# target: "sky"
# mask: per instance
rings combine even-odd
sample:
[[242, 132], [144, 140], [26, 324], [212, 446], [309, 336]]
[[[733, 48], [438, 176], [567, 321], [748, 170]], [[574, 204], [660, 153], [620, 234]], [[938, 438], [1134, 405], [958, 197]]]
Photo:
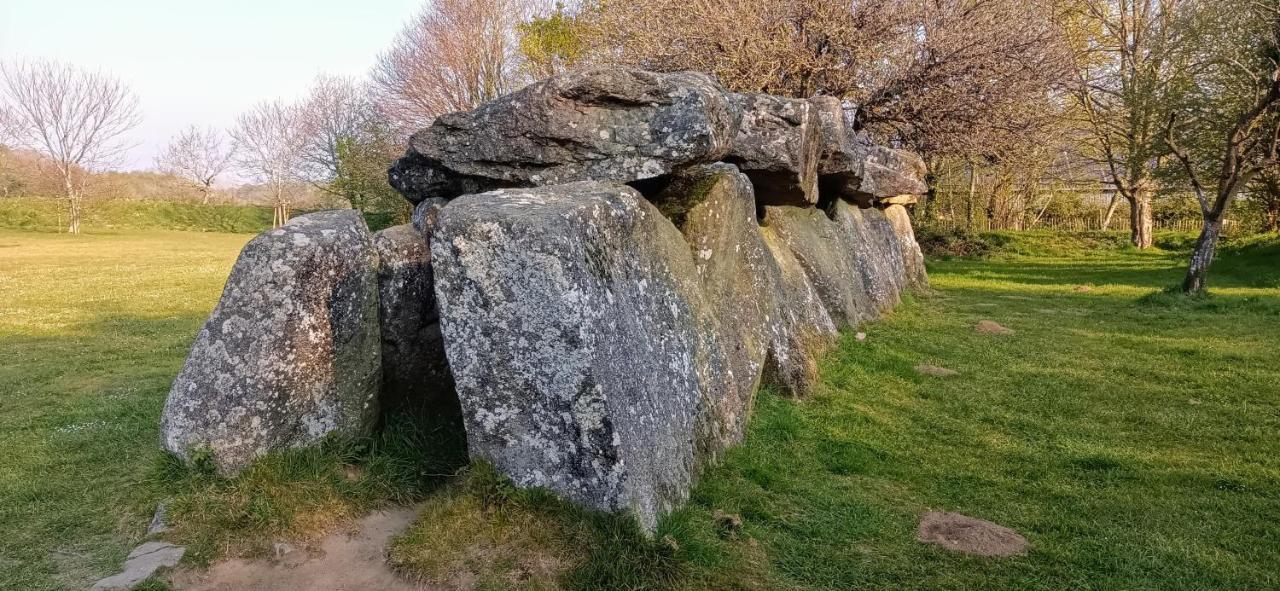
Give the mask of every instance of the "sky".
[[9, 0], [0, 0], [0, 59], [51, 58], [111, 74], [128, 83], [139, 98], [142, 123], [132, 134], [133, 147], [119, 167], [126, 169], [152, 168], [154, 157], [175, 133], [192, 124], [227, 129], [240, 113], [262, 100], [301, 98], [319, 73], [364, 77], [377, 57], [424, 0]]

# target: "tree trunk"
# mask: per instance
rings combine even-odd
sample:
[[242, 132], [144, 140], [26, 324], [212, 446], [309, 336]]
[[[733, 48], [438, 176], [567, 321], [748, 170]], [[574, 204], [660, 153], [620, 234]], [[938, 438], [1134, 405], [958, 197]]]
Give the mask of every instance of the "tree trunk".
[[1274, 199], [1267, 203], [1267, 209], [1265, 216], [1266, 231], [1273, 233], [1280, 233], [1280, 199]]
[[926, 173], [925, 177], [926, 189], [925, 201], [921, 207], [920, 221], [927, 221], [931, 220], [934, 214], [935, 200], [937, 196], [937, 190], [936, 185], [937, 177], [931, 171]]
[[1103, 231], [1107, 231], [1119, 203], [1119, 195], [1118, 190], [1112, 193], [1109, 205], [1101, 224], [1100, 229]]
[[82, 197], [77, 193], [73, 193], [69, 198], [69, 207], [68, 232], [72, 234], [80, 234], [82, 207]]
[[1208, 271], [1214, 259], [1222, 228], [1222, 217], [1210, 215], [1205, 217], [1203, 229], [1198, 239], [1190, 261], [1188, 271], [1183, 283], [1183, 290], [1185, 294], [1196, 295], [1204, 293], [1206, 288]]
[[1145, 249], [1151, 247], [1153, 243], [1153, 225], [1152, 196], [1150, 190], [1140, 189], [1133, 193], [1133, 197], [1130, 199], [1131, 213], [1131, 244], [1140, 249]]
[[976, 171], [974, 166], [971, 162], [969, 165], [969, 183], [968, 194], [966, 204], [966, 220], [968, 229], [972, 229], [974, 220], [974, 204], [976, 189]]

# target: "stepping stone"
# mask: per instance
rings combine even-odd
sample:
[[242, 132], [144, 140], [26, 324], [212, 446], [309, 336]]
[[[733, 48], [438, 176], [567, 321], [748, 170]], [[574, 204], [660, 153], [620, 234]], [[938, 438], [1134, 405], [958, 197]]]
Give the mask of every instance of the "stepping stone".
[[1015, 333], [1015, 331], [1009, 328], [1003, 326], [993, 321], [987, 320], [981, 320], [975, 327], [976, 331], [983, 334], [1002, 335], [1011, 335]]
[[922, 517], [917, 532], [917, 540], [924, 543], [933, 544], [961, 553], [980, 556], [995, 557], [1015, 556], [1025, 554], [1029, 548], [1029, 544], [1025, 538], [1012, 529], [988, 521], [950, 512], [928, 512]]
[[167, 503], [161, 501], [158, 505], [147, 530], [147, 536], [149, 537], [165, 533], [169, 531], [167, 519]]
[[920, 364], [915, 367], [915, 369], [919, 374], [937, 377], [950, 377], [958, 375], [957, 371], [943, 367], [926, 364]]
[[855, 334], [855, 339], [858, 341], [865, 341], [867, 337], [867, 334], [863, 332], [859, 332]]
[[98, 581], [92, 586], [92, 591], [123, 591], [131, 589], [157, 572], [161, 568], [176, 566], [185, 552], [185, 548], [162, 542], [153, 541], [144, 543], [133, 550], [127, 558], [122, 572]]

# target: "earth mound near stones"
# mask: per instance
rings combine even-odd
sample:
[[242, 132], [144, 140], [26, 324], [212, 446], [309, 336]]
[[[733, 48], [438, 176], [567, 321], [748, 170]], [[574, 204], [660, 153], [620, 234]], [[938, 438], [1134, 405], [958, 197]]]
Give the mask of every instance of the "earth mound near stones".
[[729, 93], [704, 74], [597, 69], [554, 77], [466, 112], [446, 115], [412, 137], [407, 153], [389, 171], [390, 182], [417, 206], [412, 223], [371, 235], [355, 212], [312, 213], [259, 237], [247, 246], [172, 391], [163, 418], [164, 448], [189, 461], [208, 456], [226, 474], [273, 450], [314, 444], [321, 437], [365, 434], [377, 424], [379, 408], [405, 404], [462, 410], [470, 454], [493, 465], [520, 486], [543, 487], [590, 508], [633, 513], [647, 530], [685, 499], [699, 472], [742, 438], [761, 383], [803, 396], [818, 383], [818, 362], [841, 330], [887, 315], [908, 290], [928, 284], [905, 206], [924, 190], [922, 161], [913, 154], [876, 145], [852, 129], [852, 112], [833, 98], [798, 99]]

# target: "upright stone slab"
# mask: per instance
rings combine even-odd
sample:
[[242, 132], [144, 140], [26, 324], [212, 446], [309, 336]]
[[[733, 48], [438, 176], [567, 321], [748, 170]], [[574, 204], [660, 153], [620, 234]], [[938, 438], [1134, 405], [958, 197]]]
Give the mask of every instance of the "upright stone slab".
[[846, 261], [861, 279], [861, 284], [878, 316], [889, 312], [900, 303], [900, 294], [905, 284], [905, 276], [900, 252], [897, 248], [891, 229], [878, 210], [860, 208], [852, 203], [836, 200], [830, 207], [847, 252], [851, 255]]
[[629, 182], [653, 179], [693, 164], [712, 162], [727, 154], [737, 133], [740, 113], [726, 98], [724, 90], [709, 76], [694, 72], [656, 73], [624, 68], [597, 68], [552, 77], [468, 111], [440, 116], [431, 126], [413, 135], [407, 153], [389, 170], [390, 183], [415, 204], [430, 197], [446, 198], [500, 188], [539, 186], [586, 180]]
[[381, 369], [378, 318], [377, 258], [368, 229], [358, 211], [340, 210], [299, 216], [280, 228], [262, 233], [246, 245], [231, 272], [221, 299], [197, 337], [185, 364], [173, 384], [161, 418], [161, 444], [166, 450], [187, 461], [207, 455], [222, 473], [234, 473], [266, 452], [314, 444], [329, 435], [366, 436], [376, 423]]
[[910, 287], [920, 288], [928, 286], [928, 279], [921, 247], [915, 238], [910, 216], [904, 206], [899, 204], [891, 204], [884, 208], [884, 214], [891, 225], [900, 245], [903, 254], [904, 266]]
[[838, 329], [854, 328], [863, 322], [878, 319], [879, 309], [873, 302], [872, 296], [855, 259], [863, 255], [853, 246], [849, 231], [849, 225], [832, 220], [825, 211], [817, 209], [780, 206], [765, 208], [764, 225], [771, 230], [802, 267], [827, 312]]
[[728, 96], [743, 114], [737, 137], [724, 161], [735, 165], [750, 178], [756, 194], [757, 202], [764, 205], [781, 205], [812, 206], [818, 202], [818, 174], [821, 128], [816, 112], [807, 101], [762, 94], [734, 94]]
[[765, 379], [796, 396], [802, 396], [812, 392], [820, 381], [818, 362], [833, 345], [838, 335], [835, 325], [798, 259], [772, 227], [761, 227], [761, 235], [778, 270], [777, 309], [770, 336], [772, 340], [765, 370]]
[[456, 380], [472, 457], [489, 461], [520, 486], [542, 486], [585, 506], [608, 511], [630, 510], [652, 531], [659, 516], [684, 500], [700, 465], [722, 445], [716, 436], [723, 386], [712, 383], [726, 373], [716, 342], [714, 318], [703, 301], [698, 272], [682, 234], [632, 188], [588, 182], [532, 189], [513, 189], [460, 197], [443, 210], [432, 238], [433, 266], [447, 352]]
[[392, 227], [374, 234], [373, 240], [380, 262], [378, 273], [382, 363], [383, 371], [382, 406], [386, 409], [418, 410], [423, 408], [444, 410], [445, 406], [456, 409], [457, 402], [441, 336], [433, 282], [429, 242], [430, 226], [435, 219], [429, 219], [425, 233], [409, 223]]

